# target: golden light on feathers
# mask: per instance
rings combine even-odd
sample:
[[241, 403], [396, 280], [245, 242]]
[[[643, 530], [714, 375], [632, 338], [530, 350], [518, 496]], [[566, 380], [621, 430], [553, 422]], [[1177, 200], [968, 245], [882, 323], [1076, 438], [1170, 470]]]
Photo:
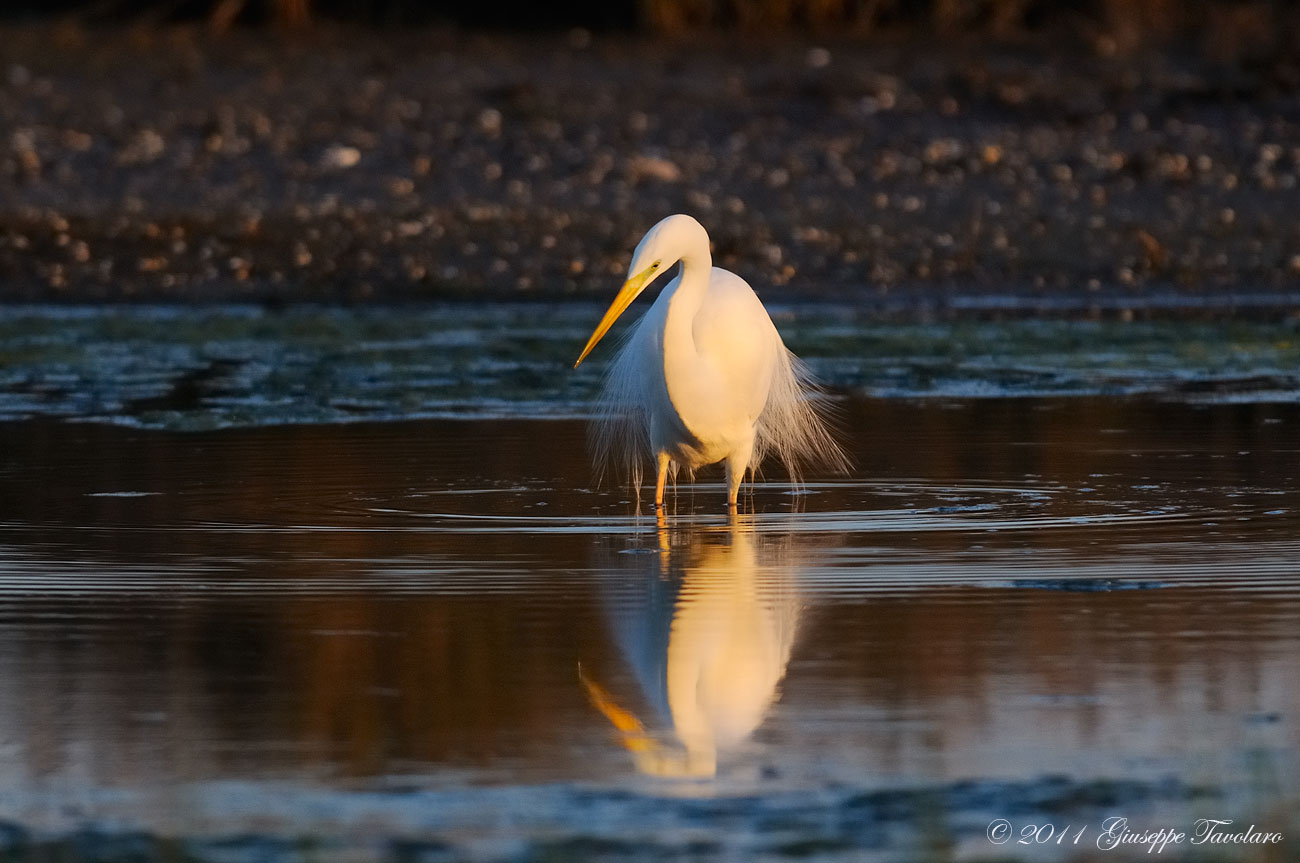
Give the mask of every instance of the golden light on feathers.
[[662, 507], [666, 477], [684, 467], [688, 471], [720, 462], [725, 466], [729, 506], [735, 506], [741, 481], [770, 454], [781, 460], [794, 480], [806, 464], [821, 464], [834, 469], [846, 468], [846, 457], [827, 429], [815, 401], [816, 389], [801, 362], [788, 351], [762, 303], [744, 280], [729, 271], [713, 267], [706, 230], [692, 217], [679, 214], [667, 217], [649, 230], [635, 250], [627, 279], [577, 359], [582, 362], [636, 297], [658, 276], [680, 263], [680, 269], [626, 338], [606, 376], [592, 437], [597, 460], [625, 465], [639, 487], [640, 467], [648, 458], [657, 464], [655, 504]]

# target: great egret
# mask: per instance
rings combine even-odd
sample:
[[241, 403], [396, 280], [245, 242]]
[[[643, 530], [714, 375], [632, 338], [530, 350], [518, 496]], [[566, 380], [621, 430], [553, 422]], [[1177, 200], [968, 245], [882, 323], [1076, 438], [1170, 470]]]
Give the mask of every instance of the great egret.
[[744, 279], [712, 265], [708, 233], [694, 218], [680, 214], [666, 217], [647, 232], [635, 250], [626, 281], [579, 356], [574, 368], [583, 361], [620, 315], [653, 280], [680, 262], [680, 272], [664, 289], [627, 338], [607, 374], [592, 437], [598, 463], [625, 462], [631, 469], [634, 486], [640, 487], [640, 466], [648, 456], [657, 464], [655, 507], [662, 508], [666, 478], [684, 467], [692, 477], [698, 467], [725, 462], [729, 506], [734, 508], [744, 474], [755, 471], [769, 452], [779, 457], [794, 481], [802, 464], [810, 462], [845, 469], [846, 457], [828, 431], [811, 397], [816, 389], [802, 363], [787, 349], [762, 303]]

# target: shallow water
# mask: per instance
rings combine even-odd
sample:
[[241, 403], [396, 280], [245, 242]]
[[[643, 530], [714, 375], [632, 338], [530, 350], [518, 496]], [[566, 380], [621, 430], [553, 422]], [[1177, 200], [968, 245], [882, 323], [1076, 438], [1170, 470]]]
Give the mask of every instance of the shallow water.
[[[585, 859], [1149, 859], [1144, 846], [1097, 851], [1103, 821], [1122, 815], [1138, 830], [1192, 829], [1197, 818], [1220, 818], [1285, 834], [1282, 846], [1173, 847], [1178, 859], [1283, 860], [1296, 856], [1300, 782], [1300, 405], [1268, 395], [1286, 375], [1284, 325], [1243, 327], [1229, 350], [1209, 330], [1000, 324], [954, 343], [952, 328], [881, 328], [873, 338], [899, 370], [948, 343], [944, 369], [979, 369], [970, 345], [1015, 341], [1040, 371], [1102, 366], [1163, 385], [1139, 396], [1036, 397], [1003, 380], [995, 398], [871, 396], [866, 379], [840, 379], [841, 425], [857, 466], [852, 476], [757, 484], [736, 520], [723, 514], [718, 476], [678, 488], [662, 526], [626, 488], [594, 487], [579, 419], [532, 419], [535, 386], [476, 401], [475, 418], [338, 422], [330, 400], [305, 385], [273, 414], [232, 414], [229, 399], [263, 400], [262, 376], [176, 394], [166, 363], [140, 392], [144, 407], [93, 381], [97, 361], [119, 340], [139, 363], [161, 354], [156, 315], [184, 350], [253, 365], [207, 337], [183, 335], [192, 318], [155, 310], [105, 326], [92, 312], [50, 313], [6, 326], [48, 333], [37, 353], [63, 349], [73, 384], [0, 422], [0, 853], [18, 859]], [[283, 349], [286, 317], [226, 311], [227, 344]], [[409, 388], [389, 358], [355, 362], [385, 417]], [[1270, 385], [1210, 399], [1230, 360], [1252, 375], [1275, 362]], [[576, 313], [557, 314], [545, 357], [583, 339]], [[7, 366], [31, 393], [53, 390], [42, 359]], [[824, 371], [867, 366], [856, 346], [813, 357]], [[329, 370], [352, 335], [296, 353]], [[505, 330], [469, 319], [461, 343], [495, 344]], [[1194, 376], [1173, 360], [1177, 350], [1217, 357]], [[486, 375], [526, 375], [496, 347]], [[1021, 829], [1052, 827], [1050, 845], [1017, 845]], [[986, 831], [1002, 817], [1017, 834], [1001, 846]], [[1092, 360], [1069, 352], [1069, 333], [1095, 347]], [[476, 371], [450, 376], [472, 392]], [[398, 317], [363, 317], [377, 332]], [[436, 413], [453, 401], [421, 394]]]
[[[426, 418], [585, 417], [615, 338], [574, 372], [569, 368], [604, 308], [587, 304], [514, 303], [345, 309], [304, 306], [274, 312], [258, 307], [8, 307], [0, 318], [0, 419], [53, 416], [154, 428], [193, 430], [264, 424]], [[881, 323], [870, 310], [818, 304], [770, 308], [787, 342], [830, 387], [845, 394], [892, 398], [1130, 395], [1189, 402], [1295, 402], [1300, 391], [1300, 320], [1123, 323], [1068, 320], [961, 321], [942, 323]]]

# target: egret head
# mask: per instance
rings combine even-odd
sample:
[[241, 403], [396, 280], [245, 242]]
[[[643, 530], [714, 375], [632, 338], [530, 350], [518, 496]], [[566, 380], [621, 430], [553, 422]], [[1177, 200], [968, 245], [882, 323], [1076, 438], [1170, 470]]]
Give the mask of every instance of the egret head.
[[641, 240], [633, 254], [626, 281], [589, 340], [574, 366], [576, 368], [602, 338], [622, 313], [656, 277], [668, 271], [678, 262], [708, 257], [709, 240], [706, 231], [700, 223], [689, 215], [677, 214], [665, 218], [652, 227]]
[[700, 251], [707, 252], [709, 247], [709, 238], [703, 226], [693, 217], [683, 214], [675, 214], [662, 219], [645, 234], [635, 250], [628, 271], [629, 282], [648, 271], [651, 278], [670, 269], [675, 263], [700, 257]]

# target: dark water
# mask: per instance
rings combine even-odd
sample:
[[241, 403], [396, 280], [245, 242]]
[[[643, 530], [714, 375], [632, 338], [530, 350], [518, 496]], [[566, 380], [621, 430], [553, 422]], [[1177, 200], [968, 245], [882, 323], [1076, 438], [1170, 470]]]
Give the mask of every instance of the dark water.
[[[13, 859], [575, 859], [1052, 860], [1149, 859], [1145, 846], [1097, 849], [1105, 820], [1125, 816], [1135, 831], [1184, 830], [1206, 817], [1284, 834], [1280, 845], [1169, 846], [1167, 860], [1294, 860], [1300, 822], [1300, 407], [1285, 387], [1286, 327], [1237, 329], [1237, 348], [1209, 329], [1127, 331], [1063, 325], [1048, 339], [1030, 327], [1002, 352], [1043, 376], [1080, 381], [1078, 397], [1028, 395], [1000, 371], [984, 373], [993, 398], [956, 398], [942, 389], [887, 398], [845, 368], [933, 369], [930, 380], [977, 379], [978, 359], [933, 328], [878, 329], [875, 356], [845, 346], [818, 359], [824, 374], [842, 373], [841, 424], [857, 468], [851, 477], [811, 477], [803, 488], [760, 482], [734, 521], [722, 512], [719, 476], [678, 488], [662, 525], [623, 488], [594, 488], [579, 419], [529, 418], [551, 366], [482, 360], [484, 373], [524, 382], [498, 399], [465, 397], [475, 418], [336, 422], [327, 384], [300, 387], [289, 359], [259, 379], [288, 381], [279, 414], [232, 419], [232, 403], [266, 410], [265, 388], [246, 375], [270, 349], [369, 388], [377, 414], [401, 413], [394, 357], [347, 360], [355, 321], [333, 312], [346, 337], [289, 351], [281, 319], [249, 319], [272, 332], [217, 340], [147, 323], [148, 314], [106, 325], [93, 314], [32, 316], [27, 360], [7, 365], [12, 420], [0, 424], [0, 855]], [[91, 359], [118, 345], [128, 363], [156, 369], [132, 397]], [[450, 387], [480, 387], [451, 350], [425, 348]], [[177, 383], [177, 369], [194, 358], [228, 361], [224, 375]], [[1194, 376], [1159, 358], [1198, 351], [1196, 339], [1215, 348]], [[507, 328], [473, 325], [460, 342], [520, 344]], [[1135, 396], [1100, 392], [1119, 376], [1163, 381]], [[991, 357], [1016, 325], [982, 325]], [[1053, 830], [1049, 844], [1018, 845], [1021, 829]], [[575, 319], [549, 322], [557, 355]], [[1016, 831], [1005, 845], [987, 838], [996, 818]], [[1072, 333], [1094, 351], [1075, 356], [1064, 339]], [[821, 344], [831, 322], [803, 332]], [[292, 412], [313, 399], [321, 414]]]

